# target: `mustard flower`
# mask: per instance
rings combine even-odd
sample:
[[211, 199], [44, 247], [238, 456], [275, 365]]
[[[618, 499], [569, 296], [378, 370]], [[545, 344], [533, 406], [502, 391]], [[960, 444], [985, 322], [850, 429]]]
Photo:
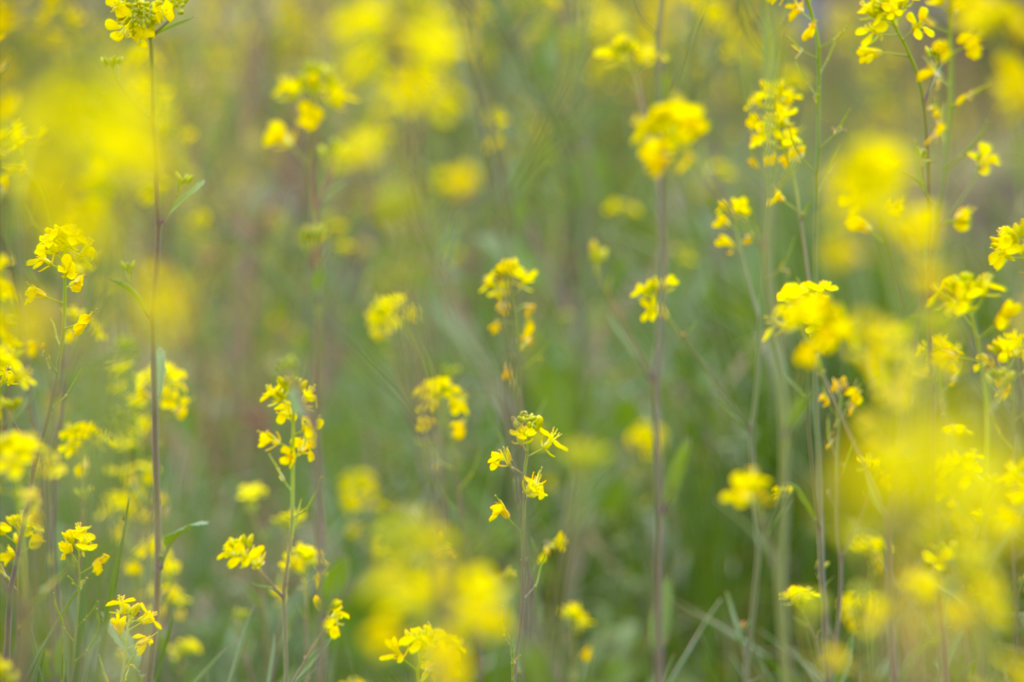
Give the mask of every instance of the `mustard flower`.
[[971, 271], [963, 271], [959, 273], [944, 277], [937, 285], [933, 285], [934, 292], [927, 302], [928, 307], [940, 307], [943, 314], [948, 317], [961, 317], [975, 311], [983, 298], [994, 296], [996, 292], [1005, 292], [1005, 287], [995, 283], [991, 272], [985, 272], [975, 276]]
[[983, 52], [983, 48], [980, 37], [974, 33], [965, 31], [958, 34], [956, 38], [956, 43], [962, 47], [967, 58], [972, 61], [977, 61], [981, 59]]
[[544, 542], [542, 549], [537, 558], [537, 564], [542, 565], [546, 563], [553, 552], [559, 552], [564, 554], [567, 550], [568, 544], [568, 538], [562, 530], [559, 530], [554, 537]]
[[[544, 428], [544, 419], [542, 415], [531, 413], [524, 410], [513, 418], [512, 427], [509, 432], [517, 444], [525, 448], [528, 452], [528, 456], [542, 451], [552, 457], [556, 455], [551, 451], [552, 447], [565, 452], [569, 451], [567, 447], [558, 440], [563, 436], [555, 426], [550, 429]], [[492, 459], [498, 453], [492, 453]]]
[[743, 108], [747, 115], [743, 125], [750, 131], [748, 146], [749, 150], [762, 149], [761, 159], [751, 158], [747, 161], [753, 168], [779, 165], [785, 167], [802, 159], [806, 152], [806, 146], [800, 136], [799, 129], [792, 119], [800, 113], [796, 103], [804, 97], [783, 78], [773, 81], [762, 79], [759, 83], [759, 89], [748, 98]]
[[[188, 416], [191, 400], [188, 385], [188, 371], [169, 360], [165, 360], [163, 384], [159, 406], [161, 410], [172, 413], [178, 421], [182, 421]], [[134, 392], [129, 398], [129, 403], [132, 407], [144, 408], [150, 404], [151, 397], [151, 373], [148, 364], [147, 367], [138, 371], [134, 378]]]
[[965, 233], [970, 231], [973, 214], [975, 210], [974, 206], [963, 205], [959, 207], [954, 211], [952, 224], [954, 229], [959, 232]]
[[271, 118], [267, 123], [264, 129], [261, 139], [261, 144], [262, 148], [277, 151], [285, 151], [294, 147], [297, 141], [295, 134], [284, 120], [279, 118]]
[[323, 418], [313, 414], [318, 405], [316, 385], [303, 378], [291, 376], [278, 376], [273, 384], [267, 384], [259, 402], [267, 402], [275, 414], [275, 422], [279, 425], [290, 424], [292, 433], [286, 441], [279, 433], [266, 430], [258, 431], [257, 447], [267, 452], [278, 449], [279, 453], [278, 461], [281, 465], [291, 468], [299, 457], [306, 456], [309, 462], [315, 461], [318, 433], [323, 426]]
[[1015, 261], [1019, 257], [1024, 256], [1024, 217], [1010, 226], [1001, 226], [997, 228], [997, 235], [989, 238], [991, 251], [988, 257], [989, 265], [997, 271], [1001, 270], [1007, 261]]
[[816, 607], [820, 602], [821, 595], [815, 588], [803, 585], [793, 584], [783, 591], [779, 593], [779, 599], [784, 603], [795, 607], [798, 609], [804, 609]]
[[497, 450], [492, 450], [488, 459], [488, 464], [490, 471], [494, 471], [499, 468], [508, 468], [511, 464], [511, 454], [508, 448], [503, 446]]
[[468, 396], [462, 387], [455, 383], [449, 375], [437, 375], [423, 380], [412, 390], [412, 396], [415, 401], [416, 424], [415, 429], [418, 434], [427, 434], [432, 430], [437, 421], [436, 415], [443, 401], [447, 404], [449, 434], [453, 441], [462, 441], [466, 434], [466, 420], [469, 415]]
[[479, 159], [469, 156], [464, 156], [449, 161], [436, 164], [429, 170], [429, 178], [431, 186], [437, 194], [453, 202], [463, 202], [467, 201], [477, 194], [486, 180], [486, 168]]
[[1008, 326], [1011, 320], [1024, 310], [1024, 306], [1020, 303], [1007, 297], [1004, 301], [994, 319], [994, 326], [999, 331], [1005, 330]]
[[632, 220], [640, 220], [644, 218], [647, 212], [646, 206], [643, 201], [626, 195], [618, 194], [610, 194], [602, 200], [598, 207], [599, 214], [605, 218], [626, 217]]
[[967, 152], [967, 156], [977, 164], [978, 168], [978, 174], [983, 177], [990, 175], [992, 166], [1001, 166], [1001, 160], [998, 154], [994, 153], [992, 145], [988, 142], [983, 140], [978, 142], [976, 149]]
[[745, 511], [755, 504], [768, 508], [773, 506], [774, 501], [770, 493], [773, 481], [773, 476], [762, 472], [756, 464], [750, 464], [743, 468], [734, 469], [728, 473], [728, 487], [720, 490], [717, 495], [717, 501], [720, 505], [732, 507], [738, 511]]
[[506, 505], [500, 498], [495, 498], [497, 499], [496, 503], [490, 505], [490, 516], [487, 522], [492, 522], [500, 517], [507, 519], [510, 519], [510, 513]]
[[320, 127], [325, 115], [325, 111], [323, 107], [306, 99], [300, 99], [296, 105], [296, 114], [295, 125], [299, 128], [309, 133], [315, 132]]
[[75, 225], [55, 225], [45, 228], [34, 250], [34, 257], [27, 260], [25, 264], [37, 271], [44, 271], [53, 266], [62, 275], [72, 292], [81, 292], [85, 274], [93, 269], [93, 264], [96, 254], [92, 239], [88, 237]]
[[529, 476], [524, 476], [522, 483], [523, 491], [526, 497], [541, 500], [545, 499], [548, 495], [544, 488], [546, 481], [541, 480], [542, 467]]
[[912, 34], [915, 39], [919, 41], [923, 40], [925, 36], [932, 38], [936, 37], [933, 29], [934, 23], [929, 16], [929, 8], [926, 6], [920, 8], [916, 14], [912, 11], [907, 12], [905, 17], [912, 28]]
[[365, 464], [352, 466], [344, 469], [339, 473], [336, 486], [338, 502], [343, 512], [354, 513], [375, 512], [383, 503], [380, 481], [377, 471], [371, 466]]
[[62, 532], [63, 540], [58, 542], [58, 548], [61, 553], [61, 561], [65, 560], [68, 555], [73, 554], [76, 550], [80, 551], [83, 555], [87, 552], [93, 551], [98, 547], [95, 542], [96, 536], [88, 531], [92, 528], [88, 525], [84, 526], [79, 522], [76, 522], [74, 528], [69, 529]]
[[707, 134], [711, 128], [703, 105], [691, 101], [676, 93], [665, 99], [652, 103], [645, 113], [634, 115], [631, 119], [632, 131], [629, 141], [636, 149], [636, 155], [649, 176], [659, 180], [671, 166], [678, 173], [684, 173], [693, 163], [692, 147], [697, 140]]
[[33, 432], [16, 429], [6, 429], [0, 432], [0, 477], [6, 478], [10, 483], [18, 483], [31, 468], [38, 453], [45, 447], [38, 435]]
[[250, 568], [254, 570], [259, 570], [265, 565], [266, 555], [264, 545], [254, 545], [254, 534], [250, 533], [246, 535], [240, 535], [236, 537], [230, 537], [224, 542], [222, 551], [215, 560], [226, 560], [228, 569], [243, 568]]
[[527, 270], [520, 262], [517, 257], [508, 257], [502, 259], [489, 271], [483, 277], [478, 293], [483, 295], [487, 298], [495, 301], [495, 311], [503, 318], [509, 317], [512, 312], [512, 303], [517, 293], [532, 293], [532, 287], [538, 275], [537, 268]]
[[110, 560], [110, 554], [104, 553], [92, 561], [90, 569], [94, 575], [98, 576], [102, 574], [105, 564]]
[[164, 23], [173, 21], [176, 13], [183, 13], [187, 0], [106, 0], [106, 4], [114, 14], [114, 18], [106, 18], [104, 26], [113, 41], [120, 42], [126, 37], [138, 42], [155, 37], [157, 29]]
[[[636, 455], [644, 461], [650, 461], [653, 455], [654, 427], [649, 417], [637, 417], [624, 429], [620, 437], [623, 447]], [[671, 437], [671, 431], [668, 425], [662, 421], [659, 425], [659, 439], [663, 450]]]
[[791, 359], [794, 365], [802, 369], [814, 369], [822, 357], [834, 354], [842, 343], [848, 339], [852, 332], [852, 323], [844, 307], [832, 299], [831, 294], [839, 288], [827, 279], [816, 282], [810, 281], [785, 283], [776, 295], [777, 303], [768, 317], [769, 324], [761, 339], [766, 342], [777, 330], [786, 333], [800, 332], [803, 337], [793, 352]]
[[252, 480], [239, 482], [236, 487], [235, 496], [235, 501], [248, 507], [255, 507], [259, 502], [270, 494], [270, 488], [266, 483], [260, 480]]
[[642, 42], [627, 32], [621, 32], [614, 35], [608, 43], [595, 47], [591, 54], [591, 58], [598, 62], [613, 66], [624, 66], [628, 68], [635, 66], [646, 68], [653, 67], [658, 61], [665, 63], [669, 61], [668, 55], [657, 51], [653, 42]]
[[587, 610], [582, 603], [577, 600], [569, 600], [562, 603], [559, 609], [559, 618], [572, 624], [574, 631], [578, 633], [582, 632], [593, 627], [596, 623], [593, 617]]
[[669, 315], [668, 309], [664, 302], [664, 296], [673, 291], [680, 283], [679, 279], [671, 272], [659, 281], [658, 276], [653, 276], [641, 282], [635, 284], [629, 295], [630, 299], [638, 299], [642, 312], [639, 319], [641, 323], [653, 323], [658, 319], [659, 315], [658, 297], [660, 292], [662, 300], [660, 308], [660, 316], [664, 319], [668, 319]]
[[[305, 575], [310, 569], [315, 567], [319, 564], [324, 564], [326, 563], [322, 552], [315, 546], [300, 540], [296, 540], [291, 550], [289, 569], [294, 575]], [[288, 556], [287, 552], [282, 552], [282, 556], [278, 563], [278, 569], [283, 573], [285, 569], [285, 561]]]
[[375, 295], [363, 313], [364, 320], [369, 337], [376, 342], [384, 341], [403, 328], [406, 323], [413, 324], [417, 323], [421, 316], [419, 307], [411, 301], [405, 292], [394, 292], [392, 293]]
[[[952, 341], [944, 334], [936, 334], [931, 337], [931, 349], [930, 360], [932, 367], [945, 374], [949, 377], [949, 386], [955, 384], [961, 370], [964, 354], [962, 345]], [[928, 352], [928, 344], [923, 340], [918, 347], [918, 356]]]
[[342, 599], [333, 598], [330, 609], [322, 624], [323, 629], [333, 641], [341, 637], [341, 628], [344, 624], [344, 621], [350, 619], [350, 614], [344, 610]]

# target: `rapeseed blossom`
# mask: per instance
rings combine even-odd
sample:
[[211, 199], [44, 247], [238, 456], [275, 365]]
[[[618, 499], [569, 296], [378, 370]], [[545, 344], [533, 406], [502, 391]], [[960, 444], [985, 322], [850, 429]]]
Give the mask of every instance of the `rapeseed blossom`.
[[285, 438], [278, 431], [260, 430], [258, 435], [257, 447], [269, 453], [278, 449], [278, 464], [292, 469], [298, 458], [304, 456], [311, 462], [315, 461], [318, 438], [318, 433], [323, 426], [323, 419], [315, 413], [318, 403], [315, 385], [302, 378], [290, 376], [278, 376], [274, 384], [267, 384], [260, 399], [260, 403], [267, 402], [274, 412], [276, 425], [289, 424], [291, 433]]
[[786, 167], [802, 159], [806, 152], [806, 146], [800, 137], [799, 128], [792, 120], [800, 113], [796, 103], [804, 97], [784, 79], [771, 81], [762, 79], [759, 83], [759, 89], [749, 97], [743, 108], [747, 115], [743, 125], [750, 131], [748, 146], [749, 150], [762, 149], [761, 158], [752, 157], [747, 161], [753, 168], [779, 165]]
[[250, 533], [237, 536], [230, 537], [224, 542], [222, 550], [216, 557], [216, 561], [225, 560], [229, 569], [242, 568], [250, 568], [258, 572], [264, 566], [266, 559], [266, 550], [264, 545], [254, 545], [254, 534]]
[[1001, 157], [993, 151], [993, 146], [987, 141], [982, 140], [977, 143], [976, 148], [967, 152], [967, 157], [974, 161], [978, 168], [978, 174], [983, 177], [990, 176], [992, 166], [1001, 167]]
[[788, 282], [782, 286], [776, 296], [777, 303], [768, 317], [769, 325], [761, 339], [766, 342], [777, 330], [787, 333], [799, 332], [803, 337], [794, 350], [791, 358], [794, 365], [802, 369], [814, 369], [822, 357], [834, 354], [843, 342], [849, 338], [852, 332], [852, 323], [844, 307], [832, 299], [831, 294], [839, 288], [828, 280], [818, 281]]
[[411, 301], [405, 292], [394, 292], [386, 294], [376, 294], [368, 305], [363, 314], [364, 320], [369, 338], [378, 343], [390, 338], [407, 324], [416, 324], [421, 319], [421, 312], [419, 307]]
[[138, 42], [155, 37], [156, 31], [161, 25], [174, 20], [176, 13], [182, 13], [189, 0], [106, 0], [106, 4], [114, 14], [114, 18], [105, 19], [104, 26], [113, 41], [120, 42], [126, 37]]
[[[639, 319], [641, 323], [654, 323], [660, 315], [664, 320], [669, 318], [669, 309], [664, 303], [664, 296], [673, 291], [680, 284], [680, 280], [673, 273], [669, 273], [659, 280], [658, 276], [653, 276], [635, 284], [629, 295], [630, 299], [638, 299], [642, 312]], [[659, 295], [662, 298], [659, 312]]]
[[762, 472], [756, 464], [750, 464], [743, 468], [734, 469], [728, 473], [728, 487], [720, 490], [717, 495], [717, 500], [720, 505], [732, 507], [738, 511], [745, 511], [755, 504], [767, 508], [773, 506], [774, 502], [771, 493], [774, 478], [770, 475]]
[[1015, 261], [1020, 257], [1024, 257], [1024, 218], [1010, 225], [998, 226], [996, 236], [990, 237], [990, 252], [988, 256], [989, 265], [996, 271], [1001, 270], [1007, 261]]
[[640, 41], [629, 33], [621, 32], [613, 36], [608, 43], [595, 47], [591, 54], [592, 60], [612, 66], [623, 66], [629, 68], [636, 66], [643, 68], [653, 67], [659, 61], [666, 63], [670, 60], [667, 54], [658, 52], [653, 42]]
[[437, 414], [443, 401], [447, 404], [449, 434], [452, 440], [461, 441], [466, 437], [466, 422], [470, 412], [467, 395], [463, 388], [453, 381], [449, 375], [437, 375], [423, 380], [412, 390], [412, 396], [416, 403], [415, 408], [416, 420], [415, 429], [418, 434], [428, 434], [437, 422]]
[[62, 275], [71, 291], [80, 292], [84, 282], [84, 275], [92, 270], [96, 252], [92, 239], [84, 234], [80, 228], [73, 224], [55, 225], [44, 229], [34, 250], [34, 257], [26, 261], [27, 265], [38, 271], [44, 271], [52, 266]]
[[559, 609], [559, 617], [563, 620], [571, 624], [575, 632], [582, 632], [593, 627], [596, 623], [593, 617], [587, 610], [581, 602], [577, 600], [569, 600], [562, 603]]
[[344, 610], [342, 599], [333, 598], [330, 609], [322, 624], [323, 629], [328, 635], [333, 640], [340, 638], [341, 632], [341, 628], [344, 624], [344, 621], [350, 619], [350, 614]]
[[631, 118], [632, 132], [629, 139], [631, 145], [636, 148], [636, 155], [648, 175], [655, 179], [660, 179], [671, 166], [677, 173], [683, 173], [692, 165], [694, 157], [691, 149], [695, 142], [709, 132], [711, 127], [703, 105], [691, 101], [676, 93], [666, 99], [652, 103], [644, 113], [635, 115]]
[[1005, 292], [1005, 287], [995, 283], [991, 272], [984, 272], [978, 275], [966, 270], [959, 273], [946, 276], [938, 284], [933, 286], [934, 292], [927, 302], [928, 308], [939, 307], [944, 315], [948, 317], [962, 317], [974, 312], [984, 298], [993, 297], [996, 293]]
[[58, 542], [58, 548], [61, 553], [60, 559], [63, 561], [77, 550], [83, 556], [88, 552], [94, 551], [98, 546], [95, 541], [96, 536], [90, 532], [91, 526], [87, 525], [83, 526], [80, 522], [76, 522], [74, 527], [62, 532], [63, 540]]

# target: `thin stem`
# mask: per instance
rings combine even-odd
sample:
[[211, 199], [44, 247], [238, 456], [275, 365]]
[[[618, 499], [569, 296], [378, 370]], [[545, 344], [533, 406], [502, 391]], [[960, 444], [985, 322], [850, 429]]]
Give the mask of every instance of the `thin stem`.
[[[151, 435], [153, 492], [153, 534], [154, 540], [153, 602], [155, 611], [161, 611], [161, 577], [163, 566], [161, 495], [160, 474], [159, 429], [159, 401], [157, 375], [156, 305], [159, 277], [163, 220], [160, 209], [159, 163], [156, 99], [155, 59], [154, 41], [151, 37], [148, 41], [150, 81], [150, 117], [153, 158], [154, 240], [152, 286], [150, 294], [149, 328], [150, 339]], [[156, 678], [157, 647], [153, 647], [147, 677], [151, 680]]]
[[[652, 481], [654, 505], [654, 535], [652, 549], [652, 601], [653, 635], [652, 665], [655, 682], [662, 682], [665, 678], [665, 635], [663, 628], [662, 586], [664, 571], [664, 530], [666, 510], [663, 495], [664, 468], [661, 437], [661, 388], [664, 333], [665, 322], [662, 309], [668, 257], [665, 180], [663, 176], [655, 180], [654, 187], [657, 239], [656, 268], [657, 283], [656, 300], [655, 338], [650, 371], [652, 435]], [[659, 0], [655, 30], [655, 54], [661, 54], [665, 4], [664, 0]], [[657, 99], [659, 95], [659, 81], [661, 61], [657, 59], [653, 71], [652, 98]]]
[[755, 503], [751, 508], [752, 529], [754, 536], [754, 550], [746, 628], [747, 635], [744, 639], [742, 658], [742, 680], [752, 680], [751, 670], [757, 623], [760, 587], [764, 551], [760, 515], [760, 511]]

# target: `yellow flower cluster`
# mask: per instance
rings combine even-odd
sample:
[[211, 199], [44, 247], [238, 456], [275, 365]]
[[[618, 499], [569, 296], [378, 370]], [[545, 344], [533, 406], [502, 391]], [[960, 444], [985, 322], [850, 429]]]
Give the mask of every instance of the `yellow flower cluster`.
[[753, 168], [780, 165], [784, 168], [802, 159], [806, 152], [806, 146], [800, 136], [799, 129], [792, 119], [800, 112], [795, 103], [803, 99], [803, 95], [782, 79], [772, 81], [761, 79], [759, 83], [759, 89], [749, 97], [743, 108], [747, 115], [743, 125], [751, 131], [748, 144], [750, 150], [763, 149], [760, 160], [750, 156], [748, 162]]
[[596, 624], [595, 620], [580, 601], [576, 600], [568, 600], [559, 607], [559, 617], [563, 620], [568, 622], [572, 625], [575, 632], [579, 633], [591, 628]]
[[861, 388], [855, 384], [851, 384], [845, 374], [839, 377], [831, 377], [827, 391], [822, 391], [818, 396], [818, 400], [822, 408], [827, 409], [831, 407], [834, 402], [839, 402], [837, 409], [845, 404], [845, 412], [847, 416], [852, 415], [856, 409], [864, 403], [864, 397]]
[[368, 335], [374, 342], [380, 342], [389, 338], [402, 329], [406, 323], [413, 324], [417, 323], [421, 316], [420, 308], [414, 303], [410, 301], [407, 294], [403, 292], [395, 292], [386, 294], [376, 294], [363, 313], [364, 320]]
[[258, 571], [265, 565], [266, 557], [265, 545], [254, 545], [254, 533], [250, 533], [228, 538], [224, 543], [222, 550], [216, 557], [216, 561], [226, 560], [228, 569], [247, 568]]
[[769, 325], [762, 337], [762, 341], [767, 341], [777, 330], [785, 333], [800, 332], [803, 337], [792, 353], [791, 359], [795, 367], [809, 370], [817, 367], [821, 357], [831, 355], [838, 351], [840, 344], [848, 338], [852, 331], [852, 323], [844, 307], [831, 297], [831, 293], [837, 291], [838, 287], [828, 280], [785, 283], [776, 295], [776, 304], [768, 317]]
[[83, 526], [80, 522], [76, 522], [74, 527], [62, 532], [63, 539], [58, 542], [58, 548], [61, 553], [60, 561], [63, 561], [77, 550], [84, 556], [87, 552], [94, 551], [98, 546], [95, 541], [96, 536], [90, 532], [91, 526], [87, 525]]
[[466, 435], [466, 421], [470, 413], [467, 394], [463, 388], [453, 381], [449, 375], [437, 375], [423, 380], [412, 390], [412, 396], [416, 402], [415, 408], [416, 418], [415, 431], [420, 434], [429, 433], [438, 421], [436, 415], [443, 400], [447, 405], [449, 434], [453, 441], [462, 441]]
[[543, 451], [551, 457], [555, 456], [551, 449], [553, 447], [566, 453], [569, 449], [558, 440], [562, 435], [556, 427], [548, 429], [543, 426], [544, 422], [543, 416], [525, 411], [521, 411], [518, 415], [513, 418], [513, 426], [509, 433], [513, 438], [516, 444], [524, 448], [530, 456]]
[[0, 477], [5, 478], [12, 483], [19, 483], [27, 472], [32, 466], [38, 453], [45, 447], [35, 432], [11, 428], [0, 432]]
[[638, 299], [642, 312], [639, 319], [641, 323], [653, 323], [659, 318], [659, 292], [662, 299], [660, 307], [660, 315], [664, 320], [670, 317], [668, 308], [664, 303], [664, 296], [673, 291], [680, 283], [679, 279], [672, 273], [668, 273], [660, 282], [660, 287], [658, 277], [654, 276], [635, 284], [629, 296], [632, 299]]
[[[326, 115], [325, 107], [339, 109], [350, 103], [357, 103], [360, 99], [350, 92], [339, 80], [333, 68], [324, 62], [311, 61], [306, 63], [297, 74], [280, 74], [270, 96], [277, 102], [284, 104], [295, 103], [294, 127], [311, 135], [319, 129]], [[297, 135], [282, 118], [269, 119], [262, 136], [261, 143], [263, 148], [279, 151], [289, 150], [297, 143]]]
[[[22, 527], [22, 517], [20, 513], [8, 514], [0, 524], [0, 537], [4, 537], [9, 544], [0, 552], [0, 567], [5, 567], [13, 560], [21, 531]], [[44, 543], [44, 532], [42, 528], [30, 520], [25, 526], [25, 537], [23, 546], [27, 546], [31, 550], [39, 549]]]
[[737, 232], [734, 225], [733, 219], [746, 221], [752, 214], [748, 196], [741, 195], [718, 200], [716, 206], [711, 228], [716, 231], [716, 236], [713, 242], [713, 246], [726, 251], [726, 256], [733, 256], [737, 243], [734, 236], [739, 236], [742, 245], [749, 245], [753, 239], [753, 235], [748, 231], [741, 236]]
[[[188, 385], [188, 371], [169, 360], [165, 360], [164, 367], [164, 376], [159, 408], [174, 415], [178, 421], [182, 421], [188, 416], [191, 400]], [[134, 379], [134, 391], [129, 400], [130, 406], [141, 409], [149, 406], [151, 398], [151, 372], [149, 366], [136, 372]]]
[[379, 656], [379, 661], [393, 661], [399, 664], [405, 662], [408, 657], [416, 656], [415, 670], [419, 673], [417, 679], [422, 680], [432, 679], [459, 682], [470, 679], [471, 667], [466, 655], [466, 649], [462, 638], [443, 629], [433, 627], [429, 622], [423, 625], [405, 629], [401, 637], [391, 637], [385, 641], [385, 646], [390, 652]]
[[996, 236], [990, 237], [990, 252], [988, 258], [989, 265], [997, 271], [1001, 270], [1007, 261], [1014, 261], [1018, 258], [1024, 256], [1024, 217], [1011, 225], [998, 226]]
[[560, 529], [552, 538], [544, 542], [542, 549], [537, 558], [537, 564], [542, 565], [546, 563], [554, 552], [565, 553], [567, 550], [569, 541], [567, 535]]
[[187, 0], [106, 0], [106, 4], [114, 14], [114, 18], [106, 18], [104, 26], [113, 41], [120, 42], [126, 37], [138, 42], [155, 37], [157, 29], [164, 23], [173, 21], [176, 13], [183, 13]]
[[306, 456], [309, 462], [315, 461], [318, 433], [323, 426], [323, 419], [314, 413], [317, 406], [316, 386], [301, 378], [278, 376], [274, 384], [267, 384], [259, 402], [267, 402], [275, 414], [275, 420], [278, 425], [291, 424], [291, 433], [286, 441], [278, 431], [259, 430], [257, 447], [269, 453], [276, 449], [280, 452], [278, 461], [282, 466], [293, 468], [297, 457]]
[[96, 254], [92, 239], [88, 237], [75, 225], [55, 225], [45, 228], [34, 250], [34, 257], [26, 261], [26, 265], [39, 272], [54, 266], [65, 280], [70, 290], [74, 292], [80, 292], [84, 283], [84, 275], [93, 269], [93, 264]]
[[629, 141], [636, 149], [636, 155], [649, 176], [659, 180], [671, 166], [678, 173], [684, 173], [693, 163], [692, 147], [696, 141], [708, 133], [711, 127], [703, 105], [691, 101], [676, 93], [665, 99], [652, 103], [645, 113], [634, 115], [631, 119], [632, 131]]
[[162, 630], [162, 626], [156, 618], [158, 612], [149, 610], [144, 603], [138, 601], [134, 598], [119, 594], [116, 599], [111, 600], [106, 603], [106, 607], [111, 607], [112, 612], [110, 623], [115, 632], [119, 635], [131, 634], [134, 642], [136, 656], [141, 656], [154, 643], [155, 631], [149, 634], [133, 631], [142, 626], [152, 626], [157, 631]]
[[994, 296], [996, 292], [1005, 292], [1005, 287], [995, 283], [991, 272], [986, 272], [976, 275], [969, 271], [962, 272], [945, 276], [938, 284], [933, 286], [934, 292], [927, 302], [928, 308], [939, 307], [944, 315], [948, 317], [961, 317], [974, 312], [984, 298]]
[[717, 495], [717, 501], [720, 505], [733, 507], [736, 511], [745, 511], [755, 504], [765, 508], [769, 508], [774, 505], [775, 500], [772, 494], [773, 476], [762, 472], [756, 464], [750, 464], [743, 468], [737, 468], [730, 471], [727, 477], [728, 487], [720, 490]]
[[341, 628], [344, 624], [344, 621], [350, 619], [350, 614], [344, 610], [343, 601], [338, 598], [333, 598], [330, 609], [322, 624], [323, 629], [328, 635], [333, 640], [340, 638], [341, 632]]
[[653, 42], [639, 40], [627, 32], [620, 32], [612, 37], [609, 42], [594, 48], [591, 55], [592, 59], [612, 67], [621, 66], [629, 68], [636, 66], [647, 68], [653, 67], [657, 62], [667, 63], [669, 59], [667, 54], [658, 52]]
[[536, 328], [533, 316], [537, 307], [535, 303], [527, 301], [515, 307], [516, 293], [533, 293], [532, 286], [539, 274], [536, 268], [528, 270], [522, 265], [517, 257], [508, 257], [502, 259], [489, 271], [484, 276], [478, 292], [487, 298], [495, 301], [495, 310], [499, 316], [490, 322], [487, 327], [489, 334], [496, 335], [500, 333], [504, 324], [503, 320], [513, 316], [517, 312], [522, 312], [523, 316], [521, 323], [517, 325], [519, 329], [519, 346], [521, 351], [532, 344]]

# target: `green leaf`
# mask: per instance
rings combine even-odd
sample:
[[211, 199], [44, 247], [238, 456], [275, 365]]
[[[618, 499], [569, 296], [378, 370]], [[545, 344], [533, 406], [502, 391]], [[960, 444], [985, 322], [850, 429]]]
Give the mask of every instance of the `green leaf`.
[[187, 532], [195, 528], [204, 527], [209, 525], [209, 521], [205, 520], [200, 520], [185, 525], [168, 534], [165, 534], [163, 539], [164, 545], [164, 552], [167, 552], [178, 538]]
[[189, 17], [174, 21], [170, 22], [166, 24], [159, 29], [155, 31], [155, 35], [168, 31], [192, 20], [195, 17]]
[[111, 281], [115, 284], [121, 287], [133, 295], [139, 304], [147, 318], [150, 317], [142, 298], [138, 291], [128, 282], [124, 280], [112, 279]]
[[162, 397], [162, 390], [164, 383], [166, 372], [166, 353], [163, 348], [157, 348], [155, 353], [156, 357], [156, 388], [153, 394], [155, 400], [158, 404]]
[[673, 504], [677, 501], [686, 477], [690, 458], [691, 442], [688, 437], [675, 451], [670, 460], [665, 475], [664, 494], [667, 504]]
[[205, 185], [206, 181], [207, 180], [203, 179], [194, 184], [179, 196], [169, 210], [165, 217], [165, 220], [169, 218], [183, 203]]
[[801, 504], [808, 513], [813, 521], [817, 521], [817, 516], [808, 498], [800, 486], [794, 483], [793, 488], [796, 495]]

